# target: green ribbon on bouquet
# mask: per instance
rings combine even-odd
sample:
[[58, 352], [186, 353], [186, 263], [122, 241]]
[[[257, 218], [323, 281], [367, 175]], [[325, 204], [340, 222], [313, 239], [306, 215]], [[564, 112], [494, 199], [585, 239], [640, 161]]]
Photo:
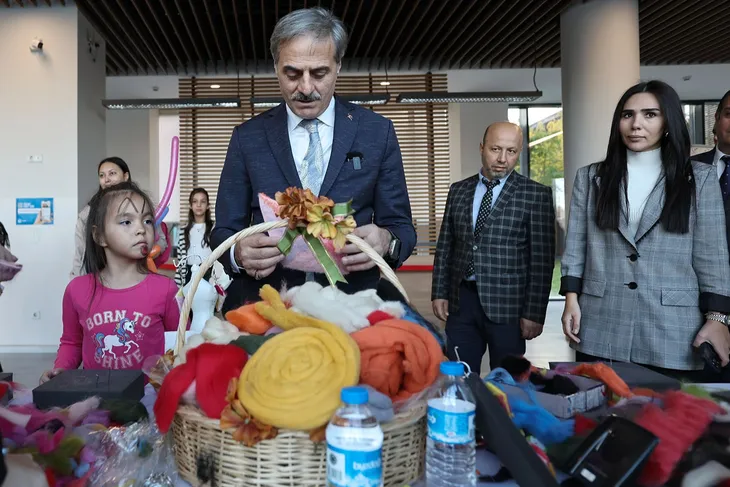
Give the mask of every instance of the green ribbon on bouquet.
[[[321, 240], [307, 232], [306, 226], [301, 226], [294, 229], [288, 229], [276, 246], [285, 256], [288, 255], [296, 238], [301, 236], [310, 248], [318, 262], [322, 265], [324, 273], [332, 286], [336, 286], [337, 282], [348, 283], [340, 271], [337, 265], [325, 248]], [[335, 204], [331, 212], [335, 219], [339, 217], [345, 218], [352, 214], [351, 202]]]

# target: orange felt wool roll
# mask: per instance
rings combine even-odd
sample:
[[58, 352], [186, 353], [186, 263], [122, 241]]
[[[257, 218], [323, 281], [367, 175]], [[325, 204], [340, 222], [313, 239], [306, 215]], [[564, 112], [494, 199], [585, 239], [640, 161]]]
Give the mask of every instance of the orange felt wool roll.
[[237, 308], [226, 313], [225, 317], [227, 321], [237, 327], [240, 331], [255, 335], [263, 335], [273, 326], [267, 319], [262, 317], [255, 309], [255, 303], [251, 303]]
[[439, 365], [443, 360], [442, 348], [429, 331], [416, 324], [401, 319], [391, 319], [382, 321], [352, 334], [361, 352], [361, 366], [360, 381], [387, 395], [394, 401], [405, 400], [430, 386], [439, 375]]

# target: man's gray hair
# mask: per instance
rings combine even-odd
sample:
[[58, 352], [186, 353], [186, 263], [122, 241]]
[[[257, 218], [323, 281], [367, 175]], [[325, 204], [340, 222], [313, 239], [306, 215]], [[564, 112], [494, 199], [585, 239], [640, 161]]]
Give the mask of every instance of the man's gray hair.
[[348, 35], [344, 25], [331, 11], [318, 7], [313, 8], [296, 10], [281, 18], [275, 26], [270, 41], [270, 49], [276, 65], [278, 62], [280, 49], [282, 44], [300, 36], [309, 36], [317, 40], [323, 40], [328, 37], [332, 39], [335, 47], [335, 61], [339, 64], [344, 56], [348, 42]]

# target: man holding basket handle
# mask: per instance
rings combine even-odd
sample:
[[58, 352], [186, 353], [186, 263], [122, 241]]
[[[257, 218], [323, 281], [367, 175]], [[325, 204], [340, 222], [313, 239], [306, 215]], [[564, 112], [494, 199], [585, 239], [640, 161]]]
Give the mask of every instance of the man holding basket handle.
[[[240, 230], [264, 222], [258, 197], [261, 192], [271, 198], [290, 187], [300, 187], [339, 202], [352, 201], [353, 216], [358, 224], [354, 234], [364, 239], [394, 268], [400, 266], [414, 250], [416, 239], [400, 149], [392, 122], [375, 113], [334, 96], [335, 85], [349, 38], [343, 23], [321, 7], [294, 11], [279, 20], [271, 36], [271, 50], [284, 103], [247, 121], [234, 129], [221, 176], [216, 205], [216, 225], [211, 236], [212, 246], [216, 247]], [[266, 283], [278, 288], [284, 283], [291, 287], [303, 284], [306, 273], [283, 268], [280, 264], [285, 257], [277, 247], [278, 238], [261, 234], [242, 239], [220, 259], [233, 279], [223, 312], [257, 299], [260, 287]], [[351, 243], [340, 250], [348, 282], [340, 288], [349, 293], [376, 287], [380, 278], [374, 262]], [[316, 274], [316, 280], [325, 286], [327, 282], [323, 274]]]

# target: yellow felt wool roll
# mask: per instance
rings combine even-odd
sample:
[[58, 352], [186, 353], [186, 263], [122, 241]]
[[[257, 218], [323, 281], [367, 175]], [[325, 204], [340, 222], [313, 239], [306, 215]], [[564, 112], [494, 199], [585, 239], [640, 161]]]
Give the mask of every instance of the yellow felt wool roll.
[[256, 304], [256, 312], [286, 331], [267, 341], [250, 359], [242, 371], [238, 387], [238, 398], [251, 415], [261, 421], [279, 428], [310, 430], [324, 425], [331, 417], [340, 404], [340, 388], [357, 384], [360, 372], [360, 354], [356, 341], [334, 324], [304, 316], [286, 309], [277, 292], [268, 285], [261, 289], [262, 302]]

